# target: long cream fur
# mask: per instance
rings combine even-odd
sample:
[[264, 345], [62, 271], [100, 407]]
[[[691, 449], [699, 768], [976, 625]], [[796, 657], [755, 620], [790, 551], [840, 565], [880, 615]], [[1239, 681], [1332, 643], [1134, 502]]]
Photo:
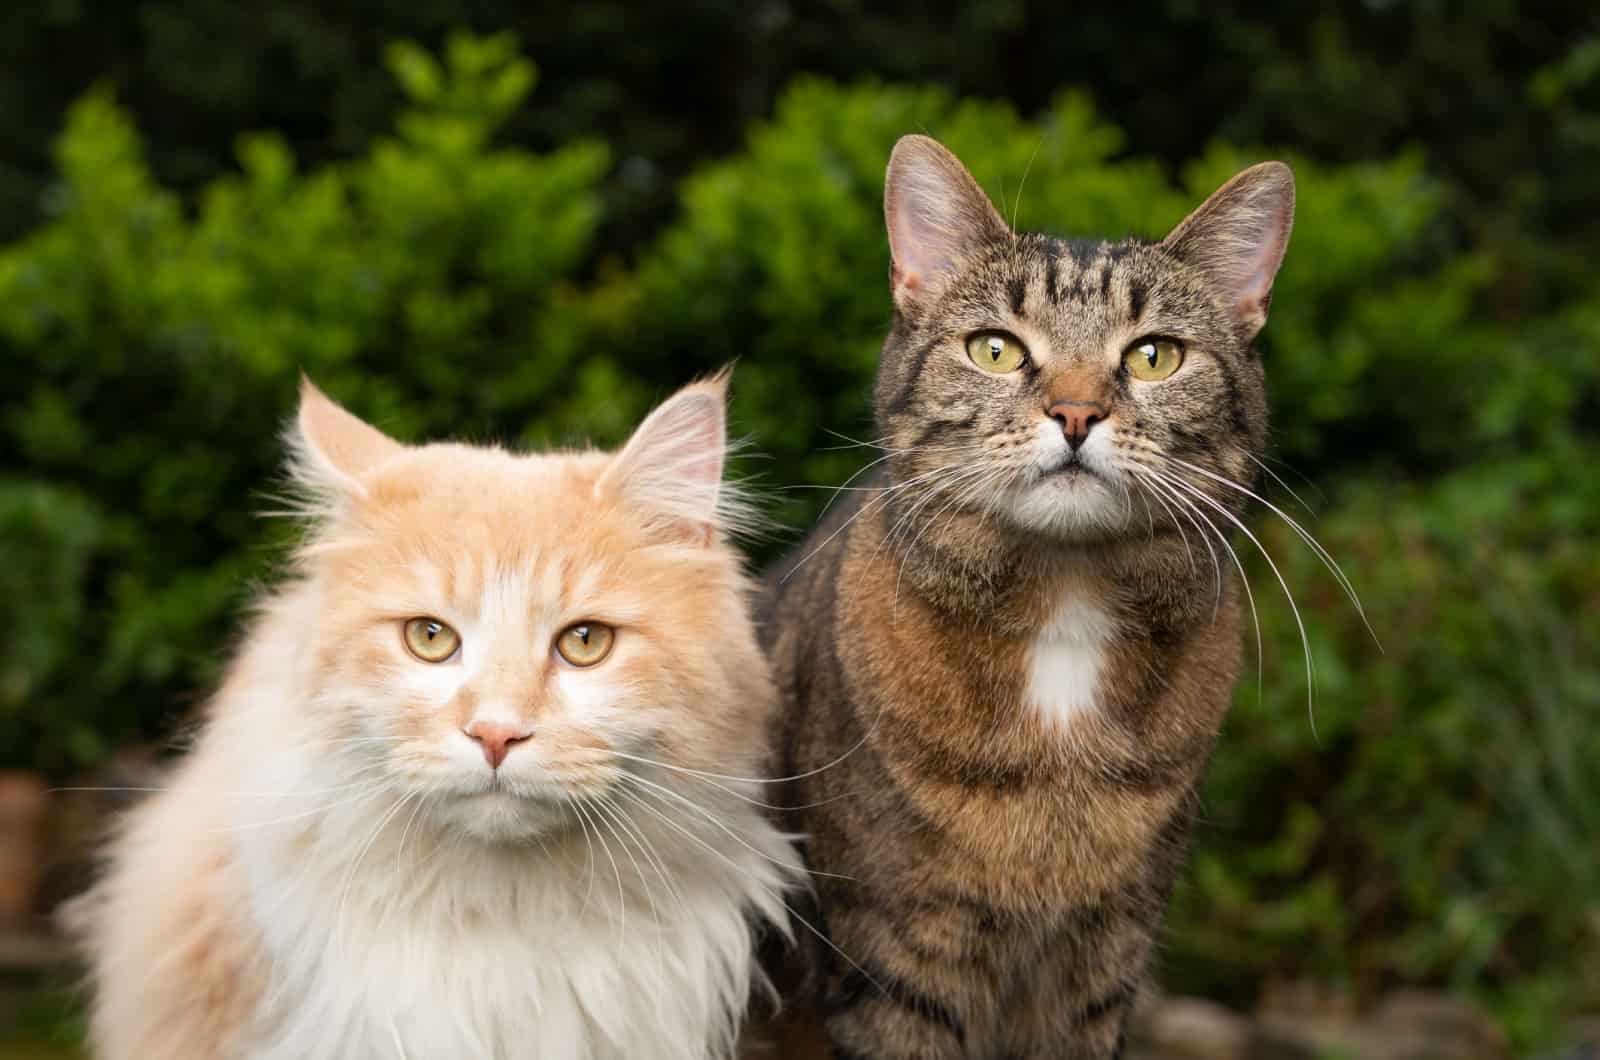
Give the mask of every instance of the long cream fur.
[[[322, 1060], [504, 1058], [699, 1060], [731, 1054], [754, 974], [752, 922], [784, 923], [782, 894], [798, 871], [790, 844], [749, 803], [757, 773], [772, 689], [750, 631], [738, 559], [713, 531], [722, 458], [721, 382], [692, 387], [642, 428], [622, 459], [586, 453], [530, 457], [458, 446], [405, 447], [388, 440], [307, 387], [296, 442], [298, 466], [321, 514], [291, 581], [265, 602], [194, 746], [163, 791], [134, 812], [112, 847], [108, 875], [72, 913], [92, 966], [94, 1051], [107, 1060]], [[410, 610], [447, 617], [464, 638], [460, 665], [429, 666], [403, 655], [395, 622]], [[547, 646], [573, 616], [617, 625], [614, 657], [586, 672], [559, 665]], [[508, 756], [497, 781], [460, 727], [466, 718], [525, 716], [536, 735]], [[552, 783], [578, 800], [551, 798]]]

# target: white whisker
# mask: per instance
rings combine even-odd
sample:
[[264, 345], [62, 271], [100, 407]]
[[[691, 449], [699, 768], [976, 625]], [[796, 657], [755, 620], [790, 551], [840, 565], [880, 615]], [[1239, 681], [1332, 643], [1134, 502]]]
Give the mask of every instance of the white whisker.
[[418, 792], [408, 792], [401, 795], [379, 819], [372, 829], [368, 838], [362, 846], [346, 874], [336, 912], [334, 924], [334, 937], [342, 955], [345, 938], [343, 930], [344, 914], [355, 877], [364, 858], [389, 823]]
[[[639, 793], [626, 788], [618, 789], [635, 801], [642, 808], [734, 869], [755, 878], [749, 869], [733, 861], [720, 851], [678, 824], [660, 810], [646, 801]], [[820, 930], [803, 917], [786, 900], [778, 899], [779, 903], [790, 915], [793, 920], [804, 927], [879, 991], [884, 993], [884, 988], [872, 975]]]
[[1283, 489], [1310, 515], [1316, 515], [1315, 510], [1293, 489], [1288, 485], [1286, 481], [1269, 467], [1266, 463], [1247, 451], [1243, 454], [1258, 466], [1263, 472], [1269, 476]]
[[[1263, 690], [1264, 656], [1262, 630], [1251, 584], [1243, 564], [1224, 533], [1191, 502], [1168, 487], [1146, 477], [1144, 482], [1152, 491], [1165, 490], [1170, 498], [1192, 520], [1198, 517], [1228, 552], [1239, 575], [1251, 613], [1254, 631], [1257, 661], [1257, 687], [1259, 696]], [[1212, 557], [1216, 570], [1219, 607], [1220, 605], [1221, 581], [1220, 567], [1215, 551], [1200, 524], [1196, 523], [1196, 528]]]
[[1365, 627], [1381, 651], [1382, 646], [1366, 615], [1360, 599], [1353, 585], [1341, 567], [1324, 546], [1300, 524], [1275, 504], [1240, 484], [1197, 465], [1169, 456], [1169, 461], [1206, 477], [1255, 500], [1264, 505], [1281, 519], [1313, 552], [1334, 577], [1354, 606]]
[[1301, 637], [1306, 664], [1308, 688], [1308, 712], [1313, 738], [1317, 739], [1314, 711], [1315, 667], [1307, 630], [1287, 581], [1262, 543], [1247, 527], [1222, 504], [1184, 479], [1155, 472], [1167, 484], [1180, 488], [1220, 514], [1250, 539], [1272, 571], [1287, 599]]
[[[643, 786], [645, 792], [654, 794], [659, 798], [670, 798], [688, 808], [691, 812], [707, 821], [750, 852], [787, 870], [791, 865], [758, 849], [730, 828], [708, 809], [691, 799], [665, 786], [631, 773], [623, 776]], [[853, 881], [853, 877], [840, 874], [809, 870], [805, 870], [809, 875]]]
[[618, 943], [619, 947], [625, 944], [626, 906], [623, 881], [617, 864], [597, 820], [590, 817], [588, 811], [581, 801], [573, 801], [570, 806], [593, 827], [596, 840], [600, 843], [601, 848], [612, 868], [616, 879], [619, 903], [618, 910]]

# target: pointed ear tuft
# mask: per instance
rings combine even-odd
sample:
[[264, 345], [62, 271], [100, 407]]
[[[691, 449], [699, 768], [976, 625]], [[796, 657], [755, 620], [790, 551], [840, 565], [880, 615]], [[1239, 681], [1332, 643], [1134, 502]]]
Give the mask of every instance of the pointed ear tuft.
[[656, 408], [637, 429], [594, 486], [597, 496], [616, 496], [668, 531], [701, 542], [711, 542], [720, 523], [719, 504], [725, 499], [722, 478], [727, 451], [725, 410], [728, 375], [725, 371], [710, 379], [686, 386]]
[[961, 261], [979, 247], [1011, 235], [1010, 230], [964, 165], [943, 145], [924, 135], [908, 135], [898, 140], [888, 163], [885, 190], [885, 215], [892, 260], [891, 287], [897, 305], [918, 299], [926, 290], [941, 283], [958, 268]]
[[360, 480], [364, 474], [403, 452], [405, 447], [339, 406], [312, 383], [308, 377], [301, 377], [299, 414], [290, 432], [293, 475], [304, 486], [316, 494], [364, 495], [365, 489]]
[[1294, 178], [1288, 166], [1280, 162], [1264, 162], [1241, 172], [1216, 191], [1171, 232], [1160, 245], [1179, 259], [1201, 269], [1227, 300], [1242, 330], [1252, 339], [1265, 323], [1273, 281], [1284, 257], [1292, 226], [1295, 198]]

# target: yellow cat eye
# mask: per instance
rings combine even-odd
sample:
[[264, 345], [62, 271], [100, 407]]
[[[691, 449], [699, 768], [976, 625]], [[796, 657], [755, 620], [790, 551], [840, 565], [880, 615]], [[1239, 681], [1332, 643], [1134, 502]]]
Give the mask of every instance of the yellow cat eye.
[[966, 348], [970, 358], [977, 366], [990, 373], [1003, 374], [1015, 371], [1022, 366], [1027, 356], [1026, 348], [1014, 336], [1001, 332], [978, 332], [967, 338]]
[[591, 667], [605, 659], [612, 649], [615, 637], [613, 628], [598, 622], [582, 622], [570, 626], [559, 635], [556, 642], [556, 650], [566, 662], [578, 667]]
[[1128, 371], [1134, 378], [1146, 381], [1159, 381], [1169, 377], [1178, 370], [1184, 360], [1183, 347], [1178, 343], [1168, 339], [1153, 338], [1139, 341], [1125, 352], [1123, 359]]
[[408, 651], [419, 660], [430, 663], [439, 663], [447, 661], [455, 655], [460, 646], [461, 640], [459, 635], [453, 628], [437, 619], [425, 616], [410, 619], [403, 625], [403, 638]]

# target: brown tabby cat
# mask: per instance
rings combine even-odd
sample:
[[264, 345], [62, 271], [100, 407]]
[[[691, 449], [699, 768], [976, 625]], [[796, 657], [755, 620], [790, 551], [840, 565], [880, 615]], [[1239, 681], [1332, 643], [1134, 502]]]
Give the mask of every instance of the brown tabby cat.
[[899, 142], [888, 165], [886, 201], [895, 320], [883, 350], [874, 399], [884, 466], [774, 572], [764, 634], [786, 702], [782, 787], [817, 881], [820, 931], [806, 990], [790, 1009], [814, 1006], [837, 1060], [1115, 1058], [1182, 855], [1199, 781], [1231, 697], [1241, 655], [1239, 585], [1215, 558], [1244, 497], [1230, 483], [1250, 482], [1268, 433], [1262, 366], [1252, 348], [1291, 229], [1294, 192], [1289, 168], [1269, 162], [1240, 173], [1160, 242], [1079, 243], [1011, 231], [958, 159], [932, 139], [910, 135]]

